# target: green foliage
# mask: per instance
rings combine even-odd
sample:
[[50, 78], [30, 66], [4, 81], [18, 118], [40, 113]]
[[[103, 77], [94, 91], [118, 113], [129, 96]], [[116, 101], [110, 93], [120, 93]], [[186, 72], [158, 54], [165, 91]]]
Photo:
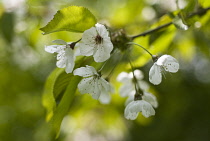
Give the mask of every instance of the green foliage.
[[[179, 140], [188, 141], [209, 141], [209, 135], [208, 133], [210, 125], [209, 123], [210, 115], [208, 111], [210, 95], [209, 96], [210, 74], [210, 53], [209, 49], [210, 45], [209, 39], [210, 35], [210, 11], [189, 18], [188, 15], [200, 9], [210, 7], [210, 0], [201, 0], [186, 1], [186, 8], [173, 11], [159, 1], [138, 0], [130, 1], [129, 0], [83, 1], [74, 0], [68, 1], [63, 0], [59, 1], [55, 0], [25, 0], [26, 4], [19, 8], [7, 8], [0, 3], [0, 17], [1, 21], [0, 34], [0, 70], [1, 74], [0, 89], [0, 140], [7, 141], [53, 141], [50, 132], [53, 131], [54, 137], [57, 135], [57, 141], [72, 140], [78, 139], [82, 132], [91, 140], [120, 140], [125, 141], [129, 140], [160, 141], [175, 141]], [[93, 100], [90, 95], [76, 95], [75, 90], [80, 78], [65, 73], [64, 69], [57, 69], [53, 70], [55, 66], [55, 55], [44, 53], [44, 45], [51, 44], [51, 40], [62, 39], [66, 41], [74, 41], [81, 38], [81, 34], [77, 34], [70, 32], [57, 32], [55, 31], [63, 31], [61, 26], [65, 26], [65, 30], [75, 32], [75, 29], [70, 28], [83, 25], [80, 31], [76, 30], [76, 32], [82, 32], [96, 23], [94, 16], [89, 16], [92, 21], [91, 25], [87, 22], [83, 22], [67, 27], [69, 19], [76, 20], [69, 16], [62, 17], [68, 19], [58, 24], [59, 17], [63, 11], [63, 7], [71, 4], [87, 7], [94, 10], [102, 24], [105, 18], [110, 24], [110, 27], [125, 27], [125, 33], [131, 35], [136, 35], [145, 31], [156, 28], [160, 26], [173, 21], [177, 15], [183, 24], [189, 25], [189, 30], [177, 30], [173, 24], [148, 35], [137, 38], [133, 41], [148, 49], [152, 54], [169, 54], [175, 57], [180, 63], [180, 71], [174, 75], [166, 74], [161, 85], [155, 86], [151, 86], [150, 90], [156, 94], [160, 105], [157, 110], [157, 114], [152, 118], [145, 118], [139, 115], [138, 119], [134, 122], [125, 120], [123, 116], [125, 98], [121, 98], [118, 92], [120, 85], [116, 80], [117, 74], [123, 71], [129, 71], [129, 64], [125, 58], [123, 61], [117, 61], [121, 56], [115, 54], [114, 61], [108, 61], [105, 66], [109, 70], [107, 74], [102, 71], [103, 76], [108, 74], [113, 66], [117, 66], [110, 80], [115, 88], [115, 94], [113, 94], [111, 104], [107, 105], [100, 104], [97, 100]], [[144, 80], [148, 81], [148, 71], [152, 64], [147, 61], [151, 61], [151, 57], [140, 48], [136, 46], [130, 48], [134, 56], [131, 56], [135, 68], [140, 68], [144, 73]], [[39, 30], [40, 24], [58, 9], [62, 9], [56, 14], [54, 18], [44, 29], [50, 31], [44, 31], [46, 34], [56, 32], [44, 37]], [[144, 8], [152, 9], [156, 15], [153, 20], [144, 19], [142, 15]], [[59, 131], [63, 116], [70, 117], [69, 125], [64, 122], [64, 127], [67, 131], [63, 130]], [[75, 68], [89, 64], [96, 67], [96, 64], [91, 64], [91, 60], [84, 60], [88, 63], [78, 62]], [[167, 12], [172, 12], [175, 16], [169, 18]], [[71, 6], [70, 11], [72, 7], [88, 11], [86, 8]], [[72, 12], [65, 12], [65, 14], [75, 14], [75, 10]], [[170, 3], [166, 0], [162, 0], [166, 4]], [[46, 77], [50, 75], [46, 82]], [[177, 14], [181, 12], [182, 16]], [[46, 117], [48, 124], [45, 122]]]
[[8, 43], [10, 43], [12, 40], [14, 36], [14, 14], [13, 12], [9, 13], [10, 12], [4, 12], [0, 20], [0, 29], [2, 33], [3, 36]]
[[[43, 94], [42, 102], [47, 111], [47, 113], [46, 118], [48, 122], [54, 114], [54, 111], [56, 107], [56, 97], [60, 94], [61, 90], [62, 92], [65, 88], [61, 86], [63, 86], [66, 84], [64, 83], [59, 83], [65, 81], [67, 79], [69, 79], [69, 77], [62, 77], [63, 75], [67, 76], [67, 75], [63, 69], [56, 68], [50, 75], [46, 81], [45, 88]], [[60, 84], [62, 85], [59, 85]]]
[[85, 7], [73, 6], [69, 6], [69, 7], [59, 10], [54, 16], [54, 18], [44, 27], [39, 30], [41, 30], [45, 33], [43, 34], [48, 34], [53, 32], [64, 31], [79, 32], [83, 32], [96, 24], [96, 19], [92, 13], [86, 8]]
[[73, 76], [72, 74], [66, 74], [66, 72], [62, 69], [56, 68], [51, 74], [48, 78], [45, 85], [45, 89], [43, 95], [43, 104], [47, 110], [47, 116], [46, 114], [47, 121], [49, 121], [51, 126], [52, 126], [53, 133], [57, 135], [58, 138], [61, 123], [64, 117], [68, 112], [70, 106], [75, 94], [77, 86], [81, 78], [77, 76]]
[[64, 117], [69, 111], [70, 106], [72, 101], [73, 101], [77, 87], [78, 84], [81, 79], [81, 77], [77, 76], [72, 76], [70, 81], [69, 84], [68, 84], [66, 89], [61, 100], [58, 105], [58, 106], [55, 110], [55, 111], [54, 115], [50, 121], [51, 126], [52, 124], [52, 128], [53, 132], [57, 135], [55, 136], [58, 137], [60, 132], [60, 126], [62, 121]]

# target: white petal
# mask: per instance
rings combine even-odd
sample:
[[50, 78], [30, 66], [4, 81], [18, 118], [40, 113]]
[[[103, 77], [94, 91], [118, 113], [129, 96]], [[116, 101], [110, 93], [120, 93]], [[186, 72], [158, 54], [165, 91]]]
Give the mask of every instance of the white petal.
[[45, 51], [50, 53], [54, 53], [59, 51], [59, 49], [60, 45], [52, 45], [48, 46], [45, 46]]
[[101, 24], [97, 23], [98, 24], [95, 24], [96, 29], [100, 36], [104, 37], [108, 37], [109, 34], [105, 26]]
[[[102, 87], [100, 83], [97, 81], [100, 79], [96, 78], [94, 80], [94, 85], [93, 83], [94, 87], [93, 85], [93, 91], [91, 92], [90, 93], [94, 99], [99, 99], [99, 98], [101, 94]], [[92, 89], [88, 90], [91, 91], [91, 90]]]
[[134, 89], [129, 95], [125, 102], [125, 105], [127, 105], [134, 100], [134, 96], [136, 92]]
[[95, 62], [103, 62], [107, 60], [109, 57], [110, 59], [110, 52], [107, 52], [105, 48], [107, 47], [103, 46], [103, 44], [99, 44], [95, 46], [97, 47], [94, 48], [94, 52], [95, 52], [93, 55]]
[[141, 112], [142, 110], [143, 103], [142, 100], [135, 100], [137, 101], [132, 101], [131, 104], [130, 108], [130, 112]]
[[153, 94], [145, 92], [143, 96], [142, 95], [142, 99], [146, 101], [151, 104], [154, 108], [157, 108], [158, 107], [158, 103], [156, 98]]
[[64, 45], [67, 45], [67, 42], [63, 41], [65, 40], [58, 39], [51, 42]]
[[137, 117], [139, 113], [140, 112], [131, 112], [130, 109], [132, 106], [134, 101], [132, 102], [130, 102], [126, 107], [124, 113], [125, 118], [129, 120], [135, 120]]
[[98, 75], [94, 67], [90, 66], [85, 65], [87, 66], [86, 67], [82, 67], [75, 69], [73, 73], [75, 74], [73, 75], [83, 76], [81, 77], [86, 77], [96, 75]]
[[80, 52], [80, 43], [78, 43], [75, 45], [74, 52], [74, 57], [82, 55]]
[[75, 64], [74, 61], [74, 54], [72, 49], [71, 48], [67, 48], [66, 51], [66, 57], [67, 55], [66, 64], [66, 70], [65, 68], [66, 72], [67, 73], [71, 73], [73, 69]]
[[160, 66], [159, 66], [155, 63], [154, 63], [149, 72], [149, 81], [155, 85], [157, 85], [161, 83], [162, 79], [161, 69]]
[[99, 78], [99, 82], [101, 83], [103, 88], [107, 91], [111, 91], [111, 87], [109, 83], [103, 78]]
[[80, 93], [84, 94], [87, 93], [91, 94], [94, 99], [98, 99], [100, 95], [101, 86], [98, 85], [98, 79], [96, 79], [93, 77], [90, 77], [82, 79], [78, 85], [78, 90], [79, 88]]
[[95, 27], [93, 27], [89, 29], [85, 31], [84, 31], [81, 42], [85, 43], [86, 44], [94, 44], [95, 42], [95, 37], [97, 36], [97, 32]]
[[169, 55], [164, 55], [160, 57], [157, 61], [157, 65], [162, 65], [165, 69], [166, 71], [173, 72], [173, 73], [177, 72], [179, 68], [179, 64], [177, 60], [173, 57]]
[[147, 101], [142, 100], [142, 115], [147, 118], [153, 115], [155, 115], [155, 111], [150, 103], [146, 102]]
[[66, 62], [67, 58], [65, 56], [61, 58], [59, 58], [61, 59], [56, 62], [56, 66], [59, 68], [65, 68], [66, 66]]
[[128, 73], [124, 72], [121, 72], [117, 77], [117, 81], [121, 82], [125, 82], [125, 84], [128, 80], [132, 79], [128, 77]]
[[95, 27], [93, 27], [89, 29], [85, 31], [84, 31], [81, 42], [78, 46], [79, 46], [80, 52], [81, 54], [85, 56], [89, 56], [93, 55], [95, 46], [95, 39], [97, 35], [97, 32]]
[[[142, 80], [144, 77], [144, 76], [142, 72], [143, 71], [138, 70], [134, 70], [134, 74], [135, 76], [138, 80]], [[133, 78], [133, 72], [130, 72], [129, 75], [130, 78]]]
[[101, 89], [101, 94], [99, 98], [100, 102], [104, 104], [108, 104], [110, 102], [111, 98], [110, 93], [113, 93], [113, 89], [111, 85], [110, 86], [110, 82], [109, 84], [105, 79], [101, 78], [99, 78], [98, 83], [101, 83], [102, 88]]
[[80, 43], [79, 46], [80, 54], [84, 56], [89, 56], [93, 55], [95, 46], [96, 45], [92, 44]]
[[107, 53], [108, 51], [110, 53], [113, 49], [113, 45], [111, 41], [110, 37], [102, 37], [103, 39], [103, 45]]
[[103, 38], [103, 42], [100, 44], [96, 45], [95, 49], [95, 53], [93, 55], [95, 61], [98, 62], [103, 62], [110, 58], [110, 54], [113, 49], [113, 45], [110, 40], [110, 38], [106, 40]]
[[146, 82], [142, 80], [138, 80], [138, 86], [144, 91], [148, 90], [149, 88], [149, 84]]
[[103, 88], [102, 87], [101, 93], [99, 99], [99, 101], [103, 104], [109, 104], [111, 99], [111, 97], [108, 91], [107, 91]]
[[178, 71], [179, 67], [179, 63], [173, 62], [169, 62], [165, 63], [164, 67], [166, 71], [168, 71], [174, 73]]
[[58, 52], [57, 56], [57, 60], [59, 60], [66, 57], [66, 55], [65, 50], [62, 50]]
[[128, 82], [121, 86], [119, 92], [122, 97], [125, 97], [129, 95], [135, 88], [134, 89], [134, 85], [131, 81], [129, 82], [128, 80]]

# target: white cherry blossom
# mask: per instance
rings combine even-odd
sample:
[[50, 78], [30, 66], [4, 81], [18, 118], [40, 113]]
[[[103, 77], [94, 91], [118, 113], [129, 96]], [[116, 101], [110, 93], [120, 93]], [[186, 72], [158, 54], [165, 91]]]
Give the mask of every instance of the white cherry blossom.
[[[142, 97], [142, 100], [146, 101], [151, 104], [154, 108], [157, 108], [158, 106], [158, 104], [156, 96], [150, 93], [146, 92], [145, 91]], [[134, 97], [136, 92], [134, 91], [131, 93], [130, 94], [126, 100], [125, 105], [127, 105], [134, 100]]]
[[110, 93], [114, 91], [113, 90], [110, 84], [103, 78], [98, 74], [94, 67], [86, 65], [86, 67], [83, 67], [75, 69], [73, 73], [76, 75], [84, 77], [80, 82], [78, 85], [78, 88], [81, 94], [85, 94], [86, 93], [91, 94], [91, 96], [95, 99], [99, 99], [101, 103], [106, 104], [110, 102], [111, 96], [110, 98]]
[[51, 53], [57, 53], [57, 59], [56, 66], [59, 68], [65, 68], [66, 73], [71, 73], [74, 67], [75, 63], [74, 64], [75, 58], [75, 57], [79, 55], [78, 52], [79, 51], [74, 51], [70, 46], [69, 44], [71, 43], [68, 43], [62, 40], [58, 39], [59, 40], [54, 40], [53, 43], [62, 44], [60, 45], [53, 45], [45, 46], [45, 51]]
[[162, 73], [164, 70], [170, 72], [174, 73], [178, 71], [179, 67], [179, 64], [177, 60], [173, 57], [169, 55], [164, 55], [159, 58], [158, 58], [156, 62], [155, 61], [149, 72], [149, 81], [155, 85], [157, 85], [161, 83], [162, 79]]
[[109, 33], [104, 25], [98, 23], [95, 25], [96, 26], [84, 31], [80, 45], [80, 53], [85, 56], [89, 56], [93, 55], [95, 61], [98, 62], [103, 62], [110, 58], [110, 54], [113, 49], [113, 45], [109, 36]]
[[[124, 72], [122, 72], [118, 75], [117, 79], [118, 81], [123, 83], [123, 84], [120, 88], [119, 92], [122, 97], [125, 97], [130, 95], [130, 92], [131, 94], [134, 90], [135, 92], [135, 86], [133, 78], [133, 74], [132, 72], [128, 73]], [[148, 90], [149, 86], [146, 82], [142, 80], [144, 76], [143, 77], [143, 73], [139, 70], [135, 70], [134, 73], [135, 76], [138, 82], [137, 83], [139, 84], [137, 84], [141, 89], [145, 91]]]
[[153, 115], [155, 115], [155, 111], [150, 103], [149, 103], [144, 100], [135, 100], [137, 101], [133, 101], [128, 104], [125, 109], [124, 114], [125, 118], [129, 120], [135, 120], [137, 117], [139, 113], [140, 112], [141, 112], [143, 116], [147, 118]]

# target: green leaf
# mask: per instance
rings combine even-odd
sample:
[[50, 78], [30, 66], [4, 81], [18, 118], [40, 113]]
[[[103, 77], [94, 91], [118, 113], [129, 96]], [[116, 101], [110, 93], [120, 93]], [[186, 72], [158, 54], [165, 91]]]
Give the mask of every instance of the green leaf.
[[56, 102], [59, 101], [59, 97], [61, 97], [65, 90], [67, 86], [70, 81], [73, 74], [71, 73], [67, 74], [64, 70], [59, 76], [54, 84], [54, 87], [53, 94], [56, 100]]
[[54, 18], [44, 27], [39, 30], [41, 30], [45, 33], [43, 34], [48, 34], [53, 32], [64, 31], [79, 32], [83, 32], [88, 29], [94, 26], [96, 23], [97, 22], [95, 17], [88, 9], [84, 7], [74, 6], [69, 6], [69, 7], [59, 10], [54, 16]]
[[56, 68], [50, 75], [47, 79], [46, 81], [44, 90], [42, 99], [42, 103], [43, 105], [46, 109], [47, 110], [46, 119], [48, 121], [50, 120], [54, 113], [54, 111], [56, 107], [56, 101], [54, 95], [54, 90], [56, 90], [55, 85], [56, 82], [61, 74], [65, 72], [64, 69], [62, 69]]
[[54, 115], [50, 121], [53, 130], [56, 135], [57, 138], [59, 136], [60, 126], [62, 121], [64, 117], [68, 112], [72, 101], [74, 97], [77, 87], [77, 86], [81, 79], [81, 77], [77, 76], [72, 76], [69, 84], [68, 85], [66, 90], [58, 106], [55, 111]]
[[15, 16], [14, 18], [14, 13], [11, 12], [9, 13], [6, 12], [4, 13], [3, 14], [0, 21], [0, 30], [2, 33], [2, 34], [6, 41], [8, 41], [10, 43], [12, 42], [14, 34], [14, 20]]

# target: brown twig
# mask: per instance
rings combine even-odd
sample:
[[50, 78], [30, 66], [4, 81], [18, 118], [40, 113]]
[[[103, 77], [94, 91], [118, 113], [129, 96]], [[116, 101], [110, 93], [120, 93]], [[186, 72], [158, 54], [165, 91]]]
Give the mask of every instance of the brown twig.
[[[132, 40], [138, 37], [145, 36], [153, 33], [159, 30], [167, 27], [171, 25], [173, 22], [169, 22], [165, 24], [157, 27], [153, 29], [145, 31], [145, 32], [132, 36], [131, 37]], [[199, 10], [195, 12], [190, 14], [187, 18], [190, 18], [196, 15], [200, 15], [200, 16], [204, 14], [209, 10], [210, 10], [210, 7], [206, 8], [199, 9]]]

